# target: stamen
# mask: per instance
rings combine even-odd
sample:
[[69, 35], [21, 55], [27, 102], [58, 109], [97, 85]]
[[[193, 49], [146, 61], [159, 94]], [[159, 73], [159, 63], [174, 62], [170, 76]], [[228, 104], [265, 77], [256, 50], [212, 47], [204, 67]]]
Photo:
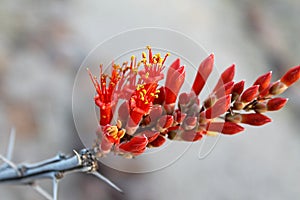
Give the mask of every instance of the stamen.
[[163, 60], [161, 64], [164, 65], [165, 62], [168, 56], [170, 56], [170, 55], [169, 51], [168, 53], [165, 54], [167, 55], [165, 55]]
[[147, 48], [149, 52], [149, 63], [153, 63], [152, 50], [150, 46], [148, 44]]

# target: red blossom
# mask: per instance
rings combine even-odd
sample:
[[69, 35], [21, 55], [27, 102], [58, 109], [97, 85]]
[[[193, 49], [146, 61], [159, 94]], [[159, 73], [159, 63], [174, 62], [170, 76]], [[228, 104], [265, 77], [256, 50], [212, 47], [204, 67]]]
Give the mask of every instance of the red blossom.
[[139, 70], [139, 72], [138, 73], [145, 83], [150, 83], [157, 82], [163, 79], [164, 78], [164, 74], [161, 72], [163, 71], [165, 67], [163, 66], [166, 59], [169, 55], [169, 53], [166, 54], [164, 58], [161, 57], [159, 53], [154, 55], [153, 57], [152, 52], [152, 50], [150, 46], [147, 46], [147, 47], [149, 51], [149, 60], [147, 60], [145, 51], [142, 54], [142, 59], [140, 63], [141, 65], [143, 62], [144, 68], [144, 69]]
[[205, 114], [204, 114], [207, 119], [212, 119], [217, 117], [223, 114], [230, 108], [231, 96], [232, 95], [227, 95], [218, 100], [217, 101], [216, 103], [205, 111]]
[[196, 141], [201, 140], [203, 136], [202, 134], [204, 133], [201, 131], [189, 130], [187, 131], [183, 131], [181, 134], [181, 139], [185, 141], [191, 141], [189, 142], [194, 141], [192, 142]]
[[164, 144], [166, 140], [165, 137], [161, 136], [163, 135], [158, 135], [158, 136], [155, 140], [150, 143], [149, 144], [150, 147], [159, 147]]
[[280, 80], [283, 83], [287, 86], [289, 87], [290, 86], [295, 83], [295, 82], [299, 80], [300, 76], [300, 65], [298, 66], [296, 66], [288, 70], [289, 71], [285, 73]]
[[103, 127], [103, 133], [106, 138], [112, 143], [117, 144], [119, 143], [121, 138], [125, 135], [125, 131], [124, 129], [118, 130], [118, 127], [117, 126], [105, 125], [107, 126]]
[[126, 128], [128, 134], [133, 134], [136, 128], [144, 115], [148, 114], [153, 104], [153, 101], [156, 97], [156, 93], [157, 93], [156, 89], [158, 84], [156, 83], [146, 83], [148, 84], [139, 85], [136, 90], [132, 95], [129, 102], [129, 113], [130, 117], [129, 117]]
[[213, 91], [216, 91], [217, 90], [225, 84], [233, 80], [235, 72], [235, 65], [233, 64], [225, 70], [221, 75], [221, 76], [218, 81]]
[[231, 135], [238, 133], [244, 130], [244, 128], [236, 123], [230, 122], [210, 122], [208, 126], [207, 131], [220, 132], [224, 134]]
[[241, 123], [247, 124], [255, 126], [260, 126], [265, 124], [271, 122], [271, 119], [268, 117], [262, 114], [258, 113], [252, 113], [248, 114], [241, 114], [242, 120], [241, 118]]
[[253, 85], [259, 85], [259, 92], [261, 92], [265, 90], [267, 88], [268, 88], [269, 85], [272, 77], [272, 73], [271, 71], [267, 73], [263, 75], [262, 75], [256, 79], [256, 80]]
[[174, 121], [174, 117], [171, 115], [164, 115], [160, 117], [157, 122], [157, 131], [158, 129], [161, 133], [164, 129], [167, 129], [172, 126], [172, 125]]
[[142, 136], [143, 136], [143, 135], [147, 137], [148, 141], [148, 143], [150, 143], [154, 141], [159, 136], [160, 132], [158, 131], [144, 130], [146, 131], [144, 131], [138, 134]]
[[100, 65], [100, 74], [99, 81], [98, 81], [96, 76], [95, 78], [89, 70], [88, 71], [88, 72], [96, 90], [97, 94], [94, 99], [95, 100], [95, 104], [100, 108], [100, 126], [104, 126], [110, 123], [111, 119], [112, 119], [114, 110], [117, 103], [117, 94], [115, 93], [115, 89], [120, 79], [119, 73], [117, 65], [112, 65], [112, 72], [110, 78], [109, 76], [110, 81], [107, 87], [107, 78], [108, 76], [102, 73], [102, 65]]
[[228, 82], [221, 87], [215, 91], [215, 95], [218, 99], [226, 95], [227, 95], [231, 94], [232, 88], [233, 90], [234, 82], [232, 81], [230, 81]]
[[169, 114], [173, 112], [174, 110], [175, 104], [179, 91], [181, 88], [185, 80], [185, 71], [184, 66], [178, 67], [177, 64], [177, 60], [176, 62], [175, 60], [176, 64], [172, 64], [168, 71], [166, 80], [165, 85], [165, 98], [164, 107], [167, 113]]
[[238, 98], [242, 92], [243, 92], [244, 88], [245, 81], [243, 80], [239, 82], [234, 84], [234, 85], [231, 92], [232, 96], [232, 101], [237, 100], [235, 99], [239, 99]]
[[209, 55], [206, 59], [202, 61], [198, 69], [194, 82], [192, 87], [192, 91], [197, 95], [199, 95], [203, 88], [205, 84], [205, 83], [212, 71], [214, 63], [214, 54]]
[[118, 150], [119, 148], [121, 152], [126, 153], [130, 153], [135, 156], [142, 154], [145, 150], [148, 143], [148, 140], [146, 136], [136, 136], [132, 138], [132, 139], [127, 142], [122, 143], [119, 145], [118, 146]]
[[283, 107], [284, 107], [288, 100], [289, 99], [285, 98], [277, 97], [279, 98], [274, 98], [269, 100], [267, 103], [267, 110], [270, 111], [275, 111], [279, 110]]
[[247, 89], [243, 92], [241, 96], [240, 101], [244, 103], [250, 102], [255, 99], [258, 95], [258, 91], [260, 86], [259, 85], [255, 85], [253, 86], [252, 86]]
[[191, 130], [195, 128], [197, 124], [198, 118], [196, 117], [188, 116], [188, 118], [187, 116], [183, 122], [183, 126], [185, 130]]
[[174, 114], [174, 120], [176, 123], [180, 123], [184, 120], [187, 115], [187, 114], [182, 112], [178, 109], [177, 109]]

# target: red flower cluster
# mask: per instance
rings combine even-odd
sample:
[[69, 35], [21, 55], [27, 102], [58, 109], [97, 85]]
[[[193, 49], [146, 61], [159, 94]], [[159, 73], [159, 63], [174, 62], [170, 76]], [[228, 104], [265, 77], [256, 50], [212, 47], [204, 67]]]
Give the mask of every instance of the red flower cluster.
[[[211, 94], [201, 104], [199, 96], [213, 68], [214, 62], [214, 54], [209, 55], [200, 65], [190, 92], [179, 92], [185, 80], [185, 68], [180, 63], [180, 58], [176, 59], [167, 69], [166, 77], [164, 77], [165, 61], [169, 54], [162, 57], [158, 54], [153, 55], [151, 48], [147, 47], [149, 52], [148, 57], [143, 51], [141, 61], [136, 62], [136, 58], [132, 55], [130, 64], [124, 62], [122, 66], [113, 64], [110, 76], [102, 72], [102, 66], [100, 66], [100, 75], [99, 80], [89, 72], [92, 81], [96, 90], [95, 103], [100, 109], [100, 129], [96, 146], [104, 155], [112, 150], [116, 153], [129, 157], [141, 154], [148, 148], [161, 146], [168, 139], [172, 140], [195, 141], [199, 140], [206, 135], [215, 135], [219, 133], [231, 135], [245, 130], [240, 124], [259, 126], [272, 121], [262, 113], [281, 109], [286, 104], [287, 99], [275, 96], [283, 92], [300, 78], [300, 66], [292, 67], [279, 81], [271, 82], [272, 72], [267, 73], [261, 76], [248, 88], [244, 89], [245, 81], [234, 82], [235, 65], [230, 66], [222, 73]], [[110, 125], [117, 107], [118, 117], [116, 125]], [[159, 87], [159, 82], [165, 78], [165, 84]]]

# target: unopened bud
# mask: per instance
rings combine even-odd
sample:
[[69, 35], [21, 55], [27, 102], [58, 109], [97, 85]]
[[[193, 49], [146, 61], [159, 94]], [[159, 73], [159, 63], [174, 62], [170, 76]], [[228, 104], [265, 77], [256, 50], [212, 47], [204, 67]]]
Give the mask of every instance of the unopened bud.
[[242, 118], [241, 124], [242, 123], [243, 123], [255, 126], [260, 126], [265, 124], [272, 121], [271, 120], [271, 119], [264, 115], [259, 113], [252, 113], [248, 114], [241, 114]]
[[185, 118], [185, 119], [183, 123], [183, 126], [185, 130], [191, 130], [195, 128], [197, 124], [197, 117], [189, 117]]
[[255, 86], [252, 86], [247, 89], [242, 93], [241, 98], [240, 97], [241, 102], [245, 103], [250, 102], [255, 99], [258, 95], [258, 91], [259, 87], [258, 85], [253, 85]]
[[278, 81], [274, 83], [273, 83], [269, 90], [269, 93], [272, 95], [278, 95], [282, 93], [288, 88], [287, 85], [279, 81]]
[[279, 80], [283, 83], [288, 87], [292, 85], [294, 83], [299, 80], [300, 76], [300, 65], [298, 66], [296, 66], [290, 69], [286, 73], [286, 74]]
[[288, 100], [287, 98], [283, 98], [277, 97], [279, 98], [274, 98], [269, 100], [267, 104], [267, 110], [270, 111], [275, 111], [279, 110], [283, 107], [284, 107]]
[[267, 106], [265, 102], [260, 102], [256, 103], [253, 107], [253, 109], [256, 111], [254, 112], [261, 113], [268, 111]]
[[162, 132], [166, 129], [172, 126], [172, 125], [174, 121], [174, 119], [172, 115], [165, 115], [161, 117], [160, 117], [157, 123], [157, 131], [158, 129], [161, 133]]
[[190, 131], [183, 131], [181, 134], [181, 139], [185, 141], [191, 141], [189, 142], [195, 141], [202, 140], [200, 139], [204, 136], [202, 136], [202, 132], [197, 132], [193, 130], [188, 130]]
[[148, 144], [149, 147], [159, 147], [164, 144], [166, 140], [165, 137], [164, 137], [160, 135], [158, 135], [158, 136], [155, 140]]

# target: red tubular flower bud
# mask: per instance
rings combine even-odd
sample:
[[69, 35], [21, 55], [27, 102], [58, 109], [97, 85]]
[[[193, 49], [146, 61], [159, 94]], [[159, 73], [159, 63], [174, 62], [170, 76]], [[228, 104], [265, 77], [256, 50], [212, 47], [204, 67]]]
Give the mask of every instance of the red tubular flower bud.
[[173, 74], [180, 66], [180, 60], [178, 57], [170, 66], [167, 72], [166, 81], [168, 80], [169, 82], [170, 80], [171, 79]]
[[166, 129], [172, 126], [172, 125], [174, 121], [174, 119], [172, 115], [165, 115], [161, 117], [160, 117], [157, 123], [157, 130], [159, 130], [161, 132]]
[[164, 144], [166, 140], [165, 137], [164, 137], [160, 135], [158, 135], [158, 136], [155, 140], [150, 143], [149, 144], [150, 147], [159, 147]]
[[233, 80], [235, 72], [235, 66], [234, 64], [232, 65], [225, 70], [221, 75], [221, 76], [218, 81], [213, 91], [216, 91], [217, 90], [225, 84]]
[[179, 95], [178, 105], [179, 109], [183, 112], [187, 112], [190, 111], [192, 105], [197, 105], [195, 106], [199, 105], [200, 101], [198, 97], [194, 92], [189, 93], [185, 93], [185, 92]]
[[202, 61], [198, 69], [194, 82], [192, 87], [192, 91], [197, 95], [199, 95], [203, 88], [205, 84], [205, 83], [209, 76], [212, 71], [214, 62], [214, 55], [212, 54]]
[[186, 118], [185, 119], [183, 123], [183, 126], [185, 130], [191, 130], [195, 128], [197, 124], [197, 117], [194, 117], [190, 116]]
[[300, 65], [298, 66], [296, 66], [290, 69], [284, 74], [280, 80], [283, 83], [287, 86], [289, 87], [290, 86], [294, 83], [299, 80], [300, 76]]
[[232, 101], [237, 100], [235, 99], [239, 99], [238, 98], [243, 91], [244, 89], [244, 85], [245, 81], [243, 80], [239, 82], [234, 84], [234, 85], [231, 92], [232, 96]]
[[154, 105], [151, 109], [149, 115], [151, 122], [156, 122], [158, 119], [162, 114], [163, 110], [162, 111], [162, 106], [160, 105]]
[[225, 121], [224, 126], [221, 132], [221, 133], [230, 135], [238, 133], [244, 130], [244, 127], [241, 126], [235, 123], [230, 122], [226, 122]]
[[180, 123], [184, 120], [187, 115], [187, 114], [180, 111], [181, 110], [176, 110], [174, 116], [174, 120], [176, 123]]
[[274, 95], [278, 95], [284, 92], [288, 87], [287, 85], [279, 81], [275, 81], [277, 82], [274, 82], [271, 86], [269, 90], [269, 94]]
[[218, 100], [216, 96], [214, 95], [210, 95], [204, 102], [203, 104], [205, 108], [209, 108], [216, 103], [217, 99]]
[[134, 136], [130, 141], [123, 143], [122, 142], [119, 146], [118, 144], [118, 149], [122, 152], [126, 153], [130, 153], [135, 156], [136, 156], [143, 153], [145, 150], [148, 143], [148, 140], [146, 136]]
[[120, 105], [120, 106], [118, 110], [118, 115], [120, 121], [121, 119], [122, 123], [126, 124], [129, 114], [129, 109], [128, 102], [126, 101], [124, 102]]
[[272, 121], [271, 120], [271, 119], [264, 115], [259, 113], [252, 113], [248, 114], [241, 114], [242, 119], [241, 122], [242, 123], [251, 125], [256, 126], [260, 126], [265, 124]]
[[261, 113], [268, 111], [267, 107], [266, 102], [257, 102], [253, 107], [253, 109], [256, 111], [254, 112]]
[[229, 82], [223, 85], [223, 87], [220, 87], [220, 88], [216, 90], [215, 95], [218, 99], [226, 95], [232, 94], [231, 93], [231, 92], [233, 88], [234, 83], [233, 81], [229, 81]]
[[232, 95], [226, 95], [217, 101], [212, 107], [208, 108], [205, 112], [205, 117], [208, 119], [212, 119], [217, 117], [223, 114], [230, 108], [231, 96]]
[[269, 100], [267, 103], [267, 110], [270, 111], [275, 111], [279, 110], [283, 107], [284, 107], [288, 100], [287, 98], [283, 98], [277, 97], [279, 98], [274, 98]]
[[164, 107], [167, 113], [171, 114], [174, 110], [175, 104], [179, 91], [181, 88], [184, 82], [185, 78], [185, 70], [183, 65], [173, 72], [170, 78], [166, 80], [165, 87], [165, 98]]
[[256, 85], [252, 86], [247, 89], [242, 93], [240, 101], [245, 103], [250, 102], [255, 99], [258, 95], [258, 91], [260, 86], [259, 85]]
[[184, 92], [185, 93], [181, 93], [179, 96], [178, 104], [179, 108], [181, 106], [187, 106], [190, 102], [189, 94], [188, 94]]
[[272, 77], [272, 73], [271, 71], [267, 73], [263, 75], [262, 75], [259, 77], [257, 79], [254, 83], [253, 86], [255, 85], [259, 85], [259, 92], [261, 92], [267, 88], [268, 88], [269, 85]]
[[188, 130], [190, 131], [183, 131], [181, 134], [181, 139], [185, 141], [193, 142], [196, 141], [201, 140], [203, 136], [201, 131], [197, 132], [193, 130]]
[[230, 122], [211, 122], [208, 127], [207, 130], [207, 131], [220, 132], [224, 134], [231, 135], [238, 133], [244, 130], [244, 128], [236, 123]]
[[145, 135], [147, 137], [148, 141], [148, 143], [151, 143], [152, 142], [159, 136], [160, 132], [156, 131], [146, 130], [138, 134], [142, 136], [143, 135]]

